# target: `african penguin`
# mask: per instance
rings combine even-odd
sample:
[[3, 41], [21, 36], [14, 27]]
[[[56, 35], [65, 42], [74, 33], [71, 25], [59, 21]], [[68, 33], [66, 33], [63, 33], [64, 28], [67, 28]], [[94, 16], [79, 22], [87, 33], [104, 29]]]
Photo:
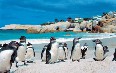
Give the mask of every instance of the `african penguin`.
[[17, 51], [16, 63], [16, 67], [18, 67], [18, 65], [17, 65], [19, 61], [24, 62], [24, 65], [26, 65], [25, 60], [26, 48], [27, 48], [26, 41], [26, 37], [25, 36], [21, 36], [20, 39], [20, 43], [19, 41], [20, 45]]
[[51, 37], [50, 40], [50, 42], [47, 47], [46, 52], [46, 64], [54, 63], [57, 62], [58, 58], [58, 45], [60, 44], [57, 43], [55, 38], [53, 37]]
[[75, 38], [74, 37], [73, 44], [71, 52], [71, 57], [69, 58], [72, 58], [72, 61], [78, 61], [79, 63], [81, 56], [82, 58], [81, 47], [81, 46], [79, 42], [80, 41], [78, 40], [82, 38]]
[[60, 61], [64, 61], [65, 59], [66, 54], [65, 51], [64, 44], [63, 43], [59, 43], [58, 54], [58, 60]]
[[18, 42], [14, 41], [11, 41], [10, 43], [6, 45], [6, 44], [3, 45], [5, 46], [0, 49], [0, 73], [9, 72], [10, 72], [10, 71], [12, 64], [12, 62], [13, 64], [17, 55], [17, 50], [19, 46]]
[[82, 57], [82, 59], [85, 59], [85, 56], [88, 49], [88, 46], [86, 42], [84, 45], [84, 46], [81, 47]]
[[34, 47], [33, 47], [31, 43], [28, 42], [26, 52], [25, 59], [26, 59], [28, 63], [32, 63], [34, 59], [35, 55]]

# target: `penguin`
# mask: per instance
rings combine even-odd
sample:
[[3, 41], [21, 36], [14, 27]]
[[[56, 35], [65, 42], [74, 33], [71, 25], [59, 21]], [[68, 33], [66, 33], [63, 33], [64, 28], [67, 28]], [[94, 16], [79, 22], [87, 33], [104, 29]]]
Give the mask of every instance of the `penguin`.
[[28, 63], [32, 63], [34, 59], [35, 55], [35, 52], [33, 47], [31, 43], [28, 42], [27, 46], [26, 53], [25, 57]]
[[79, 63], [81, 56], [82, 58], [81, 47], [81, 46], [79, 42], [80, 41], [78, 40], [82, 38], [75, 38], [74, 37], [73, 44], [71, 52], [71, 57], [69, 58], [72, 58], [73, 63], [74, 61], [78, 61]]
[[1, 46], [0, 50], [1, 49], [0, 51], [5, 50], [3, 49], [7, 49], [5, 48], [9, 45], [5, 43], [4, 45], [3, 43], [3, 47], [1, 44], [0, 48]]
[[0, 50], [2, 48], [2, 44], [0, 44]]
[[24, 65], [27, 65], [25, 60], [26, 50], [27, 47], [26, 42], [26, 37], [25, 36], [21, 36], [20, 39], [20, 43], [19, 41], [20, 45], [17, 51], [16, 63], [16, 67], [18, 67], [18, 65], [17, 65], [19, 61], [24, 62]]
[[64, 43], [65, 55], [65, 60], [69, 59], [68, 58], [68, 48], [66, 43]]
[[115, 51], [113, 55], [114, 55], [114, 57], [112, 61], [116, 61], [116, 49], [115, 47]]
[[18, 47], [19, 44], [15, 41], [11, 41], [9, 44], [4, 47], [3, 46], [0, 50], [0, 73], [6, 73], [4, 72], [9, 73], [10, 73], [10, 68], [11, 70], [12, 62], [13, 64], [17, 55], [17, 51]]
[[102, 42], [98, 39], [92, 41], [96, 43], [95, 48], [95, 58], [92, 58], [96, 61], [101, 61], [105, 59], [104, 56], [104, 52]]
[[47, 47], [46, 52], [46, 64], [49, 64], [57, 62], [58, 58], [58, 43], [57, 43], [55, 38], [53, 37], [51, 37], [50, 40], [50, 42]]
[[84, 45], [84, 46], [81, 47], [82, 59], [85, 59], [85, 56], [88, 49], [88, 46], [86, 42]]
[[44, 62], [46, 61], [46, 53], [47, 45], [45, 45], [41, 53], [41, 57], [43, 63]]
[[65, 51], [64, 44], [63, 43], [59, 43], [59, 47], [58, 50], [59, 48], [58, 53], [58, 59], [59, 61], [63, 61], [64, 62], [66, 54]]

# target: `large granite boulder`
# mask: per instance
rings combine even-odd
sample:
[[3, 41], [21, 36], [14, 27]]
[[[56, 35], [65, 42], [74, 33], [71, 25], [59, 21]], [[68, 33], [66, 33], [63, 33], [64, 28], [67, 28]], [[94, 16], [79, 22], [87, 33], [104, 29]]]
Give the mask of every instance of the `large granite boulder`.
[[47, 25], [42, 26], [40, 32], [39, 33], [54, 32], [63, 31], [65, 31], [70, 25], [70, 23], [68, 22], [58, 22], [58, 23]]
[[80, 30], [80, 25], [78, 23], [73, 30], [73, 32], [82, 32], [82, 30]]
[[100, 29], [104, 32], [102, 33], [116, 33], [116, 26], [112, 25], [108, 25], [103, 27]]
[[27, 29], [27, 33], [39, 33], [41, 29], [42, 28], [37, 28], [31, 27]]

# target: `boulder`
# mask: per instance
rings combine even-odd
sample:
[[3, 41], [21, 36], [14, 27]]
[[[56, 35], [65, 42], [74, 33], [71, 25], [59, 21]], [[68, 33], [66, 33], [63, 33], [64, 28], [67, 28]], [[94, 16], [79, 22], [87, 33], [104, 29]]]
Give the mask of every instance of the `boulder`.
[[102, 33], [107, 33], [105, 32], [110, 33], [116, 33], [116, 26], [112, 25], [108, 25], [103, 27], [100, 29], [104, 32]]
[[39, 33], [41, 29], [42, 28], [37, 28], [39, 29], [31, 27], [27, 29], [27, 33]]
[[73, 32], [82, 32], [80, 29], [80, 25], [76, 25], [74, 29], [73, 28]]

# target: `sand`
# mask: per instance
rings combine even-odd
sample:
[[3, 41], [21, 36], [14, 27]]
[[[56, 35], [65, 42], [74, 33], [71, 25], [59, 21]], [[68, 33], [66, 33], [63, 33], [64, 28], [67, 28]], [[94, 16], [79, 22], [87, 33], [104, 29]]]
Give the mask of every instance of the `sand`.
[[[41, 55], [38, 53], [36, 53], [36, 56], [34, 63], [28, 63], [28, 65], [26, 66], [22, 65], [24, 64], [20, 62], [18, 65], [19, 65], [19, 68], [16, 68], [14, 63], [11, 70], [11, 73], [116, 73], [116, 61], [112, 61], [113, 55], [111, 55], [107, 57], [106, 58], [105, 60], [101, 61], [94, 61], [93, 58], [86, 57], [86, 59], [81, 59], [80, 62], [74, 61], [76, 62], [72, 62], [71, 59], [67, 58], [69, 59], [64, 61], [66, 62], [60, 62], [53, 64], [45, 64], [45, 62], [40, 62], [42, 61], [38, 58], [36, 58], [40, 56], [37, 56], [37, 55]], [[90, 54], [86, 54], [89, 56], [91, 56], [91, 53], [88, 53]], [[89, 52], [91, 52], [90, 50]]]
[[[24, 66], [23, 63], [20, 62], [18, 65], [20, 66], [17, 68], [16, 69], [14, 62], [13, 65], [10, 71], [12, 73], [116, 73], [116, 61], [112, 61], [113, 57], [113, 54], [116, 47], [116, 38], [111, 38], [109, 39], [104, 39], [102, 40], [104, 47], [106, 44], [109, 48], [109, 52], [108, 55], [105, 60], [101, 61], [94, 61], [93, 58], [95, 57], [94, 54], [95, 50], [94, 49], [95, 44], [91, 41], [93, 40], [89, 40], [87, 41], [88, 40], [81, 41], [79, 42], [83, 45], [86, 42], [87, 42], [89, 46], [89, 50], [87, 52], [86, 59], [81, 59], [80, 62], [74, 61], [76, 62], [72, 62], [70, 58], [69, 59], [70, 55], [70, 51], [72, 46], [72, 41], [69, 41], [67, 42], [69, 50], [68, 60], [65, 60], [65, 62], [60, 62], [53, 64], [45, 64], [45, 62], [41, 62], [40, 56], [41, 58], [41, 53], [40, 53], [44, 45], [48, 43], [40, 44], [34, 44], [34, 46], [36, 49], [36, 56], [34, 62], [35, 63], [28, 63], [28, 65]], [[38, 49], [40, 50], [37, 50]]]

